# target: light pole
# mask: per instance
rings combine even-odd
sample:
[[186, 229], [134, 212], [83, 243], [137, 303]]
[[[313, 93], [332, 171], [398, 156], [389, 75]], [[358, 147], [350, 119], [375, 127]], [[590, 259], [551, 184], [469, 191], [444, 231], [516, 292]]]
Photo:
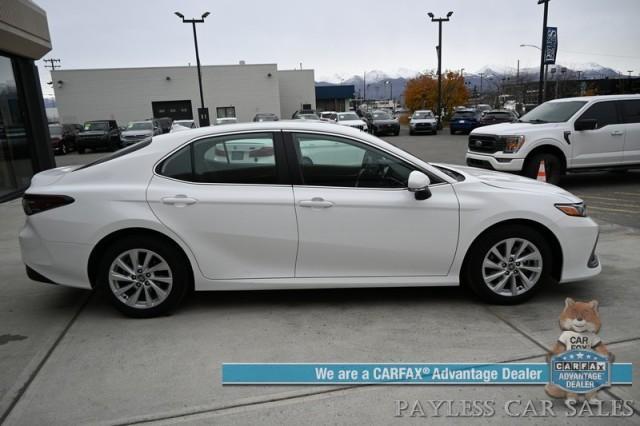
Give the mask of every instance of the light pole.
[[188, 23], [192, 24], [195, 48], [199, 89], [201, 106], [198, 110], [199, 126], [202, 127], [209, 126], [210, 122], [208, 110], [204, 105], [204, 101], [202, 83], [200, 62], [196, 29], [196, 23], [203, 23], [206, 17], [210, 15], [210, 12], [206, 12], [202, 14], [200, 19], [185, 19], [184, 15], [179, 12], [175, 12], [175, 15], [182, 19], [182, 23]]
[[[546, 81], [547, 83], [548, 69], [548, 65], [546, 64], [545, 63], [544, 68], [543, 85], [542, 90], [543, 100], [546, 96], [546, 91], [547, 87]], [[538, 46], [531, 44], [520, 44], [520, 47], [529, 47], [534, 48], [542, 52], [542, 49]], [[540, 100], [540, 91], [539, 93], [539, 102]]]
[[438, 46], [435, 48], [437, 49], [438, 67], [438, 122], [441, 123], [442, 117], [442, 77], [441, 70], [442, 38], [442, 22], [448, 22], [453, 13], [452, 11], [447, 13], [446, 18], [435, 18], [434, 14], [428, 11], [428, 16], [430, 17], [432, 22], [438, 22]]
[[390, 98], [393, 104], [393, 88], [392, 81], [388, 80], [386, 80], [385, 83], [385, 85], [389, 85], [390, 87]]
[[538, 94], [538, 104], [542, 104], [543, 100], [543, 89], [545, 74], [545, 61], [544, 52], [546, 47], [547, 41], [547, 30], [548, 8], [548, 4], [550, 0], [538, 0], [538, 4], [544, 4], [543, 21], [543, 26], [541, 48], [540, 73], [539, 77]]

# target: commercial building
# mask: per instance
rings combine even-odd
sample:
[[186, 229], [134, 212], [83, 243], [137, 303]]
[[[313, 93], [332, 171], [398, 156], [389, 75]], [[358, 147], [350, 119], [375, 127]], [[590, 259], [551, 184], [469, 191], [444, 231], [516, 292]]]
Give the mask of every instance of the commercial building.
[[350, 101], [355, 98], [355, 85], [326, 85], [324, 86], [317, 86], [315, 89], [316, 102], [318, 111], [335, 111], [340, 112], [349, 111], [350, 107]]
[[51, 50], [51, 44], [46, 12], [29, 0], [4, 0], [0, 8], [0, 201], [14, 198], [28, 187], [32, 175], [39, 171], [53, 167], [55, 163], [50, 146], [48, 129], [38, 72], [34, 60], [40, 59]]
[[[59, 116], [63, 123], [81, 123], [88, 120], [115, 119], [120, 126], [130, 121], [147, 119], [153, 117], [170, 117], [174, 119], [188, 119], [197, 118], [197, 109], [201, 106], [197, 76], [197, 68], [193, 66], [174, 67], [58, 70], [52, 72], [52, 79]], [[240, 121], [251, 121], [256, 113], [275, 113], [286, 119], [306, 104], [315, 109], [314, 70], [278, 70], [276, 64], [241, 64], [206, 66], [201, 67], [205, 107], [209, 108], [212, 124], [216, 118], [235, 117]]]

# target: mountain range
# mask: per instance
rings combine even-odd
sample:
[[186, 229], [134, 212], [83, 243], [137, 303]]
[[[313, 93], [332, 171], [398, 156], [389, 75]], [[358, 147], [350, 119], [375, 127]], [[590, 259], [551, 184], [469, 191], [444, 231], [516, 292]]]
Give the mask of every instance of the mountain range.
[[[389, 99], [392, 95], [393, 99], [398, 99], [404, 91], [407, 81], [421, 72], [405, 68], [401, 68], [393, 72], [386, 72], [379, 70], [368, 71], [362, 75], [346, 75], [336, 74], [326, 77], [322, 77], [316, 82], [316, 86], [336, 85], [354, 85], [357, 96], [363, 96], [366, 76], [366, 99]], [[483, 91], [495, 90], [503, 81], [502, 79], [515, 79], [518, 72], [517, 68], [486, 65], [474, 73], [464, 72], [465, 82], [471, 90], [480, 90], [481, 84]], [[550, 81], [556, 77], [550, 70], [556, 68], [563, 78], [577, 78], [579, 71], [581, 79], [613, 78], [623, 75], [618, 71], [593, 62], [583, 64], [573, 64], [565, 66], [561, 64], [549, 65], [549, 77]], [[521, 80], [528, 81], [538, 80], [539, 68], [521, 68], [518, 73]], [[566, 69], [565, 73], [560, 73], [563, 68]]]

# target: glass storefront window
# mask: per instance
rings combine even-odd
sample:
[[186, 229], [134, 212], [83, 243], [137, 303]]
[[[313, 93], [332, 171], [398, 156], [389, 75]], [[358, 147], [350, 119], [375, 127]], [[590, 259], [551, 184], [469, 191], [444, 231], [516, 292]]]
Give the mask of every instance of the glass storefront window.
[[24, 105], [19, 98], [11, 59], [0, 55], [0, 197], [19, 190], [25, 189], [29, 184], [34, 171], [29, 146], [29, 139], [24, 118]]

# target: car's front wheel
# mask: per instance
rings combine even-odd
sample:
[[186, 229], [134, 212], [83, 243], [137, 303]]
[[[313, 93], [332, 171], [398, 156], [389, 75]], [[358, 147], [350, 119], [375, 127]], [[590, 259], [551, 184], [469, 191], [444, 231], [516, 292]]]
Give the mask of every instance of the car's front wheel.
[[97, 283], [100, 288], [106, 290], [111, 301], [118, 310], [131, 317], [146, 318], [169, 313], [180, 303], [189, 287], [190, 279], [188, 265], [179, 249], [157, 238], [142, 236], [119, 239], [106, 249], [99, 266]]
[[479, 297], [487, 302], [499, 304], [517, 304], [530, 298], [542, 287], [551, 281], [552, 259], [550, 247], [544, 237], [534, 229], [523, 225], [507, 225], [489, 231], [481, 236], [472, 246], [465, 264], [462, 279], [464, 284], [470, 288]]

